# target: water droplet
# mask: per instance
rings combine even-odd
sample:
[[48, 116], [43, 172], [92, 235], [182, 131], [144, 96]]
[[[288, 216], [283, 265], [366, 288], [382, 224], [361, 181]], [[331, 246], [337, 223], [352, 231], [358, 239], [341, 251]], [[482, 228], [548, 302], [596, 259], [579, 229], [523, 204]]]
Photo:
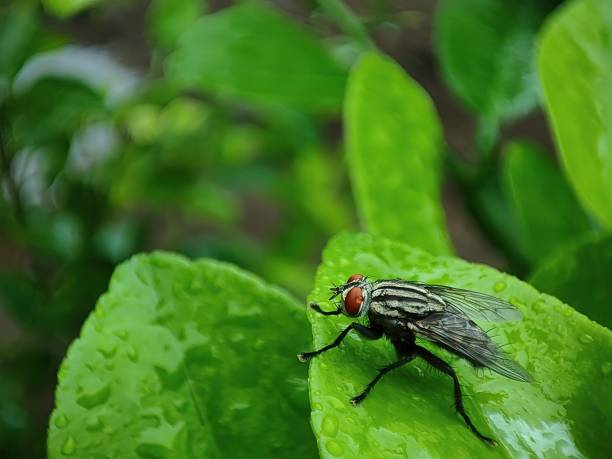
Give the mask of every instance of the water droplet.
[[113, 357], [115, 354], [117, 350], [117, 346], [113, 344], [109, 344], [109, 345], [103, 347], [99, 347], [98, 350], [104, 357], [109, 358]]
[[501, 292], [506, 289], [506, 283], [502, 281], [500, 281], [495, 283], [493, 288], [495, 292]]
[[66, 416], [62, 415], [61, 415], [57, 417], [56, 418], [54, 422], [54, 423], [57, 428], [61, 428], [65, 427], [68, 423], [68, 420]]
[[61, 449], [61, 453], [67, 456], [73, 456], [76, 451], [76, 442], [72, 436], [69, 436], [63, 445]]
[[110, 360], [108, 360], [105, 364], [105, 366], [106, 370], [110, 371], [114, 370], [115, 366], [113, 362]]
[[534, 311], [539, 312], [544, 312], [546, 309], [546, 303], [542, 300], [537, 300], [532, 306]]
[[329, 453], [334, 456], [340, 456], [344, 453], [344, 449], [342, 445], [336, 441], [335, 440], [331, 440], [326, 443], [326, 448]]
[[572, 315], [572, 311], [573, 312], [571, 308], [568, 307], [563, 311], [563, 315], [566, 317], [570, 317]]
[[137, 350], [133, 346], [129, 346], [127, 350], [127, 355], [129, 359], [133, 362], [137, 362], [139, 358], [139, 355]]
[[593, 342], [593, 337], [587, 334], [582, 334], [584, 335], [580, 336], [579, 341], [584, 344], [588, 344]]
[[83, 407], [88, 409], [99, 405], [105, 402], [109, 398], [111, 391], [110, 385], [107, 383], [102, 383], [96, 386], [84, 388], [84, 393], [77, 398], [77, 403]]
[[108, 425], [104, 427], [102, 431], [103, 433], [108, 435], [113, 433], [114, 431], [114, 429], [109, 425]]
[[106, 316], [105, 312], [103, 311], [101, 307], [97, 307], [95, 311], [95, 316], [100, 319], [104, 319]]
[[86, 423], [86, 428], [88, 431], [92, 431], [97, 432], [101, 431], [104, 426], [99, 416], [92, 416], [87, 418]]
[[347, 408], [346, 407], [347, 402], [344, 402], [344, 403], [338, 399], [334, 397], [330, 398], [329, 397], [329, 402], [332, 407], [339, 410]]
[[125, 330], [121, 329], [114, 332], [115, 336], [123, 340], [126, 340], [128, 337], [128, 332]]
[[607, 375], [611, 372], [612, 368], [612, 362], [606, 362], [601, 365], [601, 370], [604, 375]]
[[187, 406], [187, 401], [184, 399], [178, 399], [174, 401], [174, 405], [179, 412], [183, 412]]
[[337, 420], [333, 417], [329, 416], [326, 416], [323, 420], [321, 430], [322, 428], [322, 433], [328, 436], [335, 436], [337, 433], [338, 428], [338, 424]]

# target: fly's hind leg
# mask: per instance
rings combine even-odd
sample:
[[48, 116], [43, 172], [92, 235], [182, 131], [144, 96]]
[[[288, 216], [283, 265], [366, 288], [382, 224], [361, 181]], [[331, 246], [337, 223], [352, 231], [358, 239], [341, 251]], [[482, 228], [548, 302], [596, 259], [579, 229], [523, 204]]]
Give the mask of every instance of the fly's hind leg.
[[395, 362], [379, 370], [376, 376], [366, 387], [360, 394], [352, 398], [350, 402], [355, 406], [361, 403], [368, 395], [372, 389], [380, 380], [385, 374], [410, 362], [416, 357], [416, 353], [414, 351], [414, 345], [400, 340], [393, 340], [392, 342], [397, 352], [399, 359]]
[[461, 388], [459, 381], [453, 368], [446, 362], [426, 349], [416, 345], [415, 344], [414, 349], [415, 354], [422, 358], [435, 368], [446, 374], [452, 378], [454, 385], [454, 400], [456, 409], [462, 417], [469, 428], [477, 437], [493, 446], [497, 445], [496, 441], [480, 433], [467, 414], [463, 405]]

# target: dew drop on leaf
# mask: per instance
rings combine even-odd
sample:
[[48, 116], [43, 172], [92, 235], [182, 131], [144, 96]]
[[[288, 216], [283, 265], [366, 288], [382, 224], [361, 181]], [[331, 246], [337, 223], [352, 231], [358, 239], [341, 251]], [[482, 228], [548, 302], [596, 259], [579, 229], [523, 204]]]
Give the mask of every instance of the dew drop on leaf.
[[322, 433], [328, 436], [335, 436], [337, 432], [338, 428], [338, 424], [337, 420], [333, 417], [329, 416], [327, 416], [323, 419], [322, 426]]
[[108, 383], [104, 384], [104, 383], [96, 387], [89, 387], [85, 390], [83, 394], [77, 398], [77, 403], [83, 407], [89, 409], [102, 404], [109, 398], [111, 391], [110, 385]]
[[604, 362], [601, 366], [601, 370], [604, 376], [606, 376], [611, 373], [612, 367], [612, 362]]
[[127, 350], [127, 357], [133, 362], [137, 362], [139, 357], [138, 352], [135, 347], [131, 346], [129, 346]]
[[73, 456], [76, 451], [76, 446], [77, 448], [76, 442], [72, 436], [69, 436], [64, 443], [61, 449], [61, 453], [67, 456]]
[[506, 283], [502, 281], [500, 281], [495, 283], [493, 288], [495, 292], [501, 292], [506, 289]]
[[92, 416], [87, 418], [86, 423], [86, 429], [89, 431], [101, 431], [103, 427], [103, 425], [99, 417], [97, 416]]
[[344, 453], [344, 449], [341, 444], [334, 440], [331, 440], [326, 443], [326, 448], [329, 453], [334, 456], [340, 456]]
[[579, 341], [584, 344], [588, 344], [593, 342], [593, 337], [588, 334], [584, 334], [580, 336]]
[[62, 415], [60, 415], [55, 419], [54, 423], [56, 427], [61, 428], [65, 427], [68, 423], [68, 420], [66, 416]]
[[128, 337], [128, 333], [126, 330], [122, 329], [114, 332], [115, 335], [119, 338], [125, 341]]
[[533, 305], [533, 310], [536, 312], [544, 312], [546, 308], [546, 305], [544, 301], [542, 300], [537, 300]]

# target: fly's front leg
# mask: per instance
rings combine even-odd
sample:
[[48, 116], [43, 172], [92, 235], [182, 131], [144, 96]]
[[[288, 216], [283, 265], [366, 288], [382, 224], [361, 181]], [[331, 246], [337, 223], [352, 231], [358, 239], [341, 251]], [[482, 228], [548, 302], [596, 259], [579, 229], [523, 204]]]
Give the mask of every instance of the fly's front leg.
[[463, 405], [461, 388], [459, 381], [453, 368], [446, 362], [426, 349], [419, 346], [415, 346], [415, 350], [417, 355], [422, 358], [435, 368], [443, 372], [452, 378], [454, 385], [454, 396], [455, 406], [469, 428], [477, 437], [493, 446], [497, 445], [496, 441], [480, 433], [467, 414]]
[[356, 322], [350, 324], [348, 327], [344, 329], [332, 343], [318, 350], [310, 352], [301, 353], [297, 356], [300, 361], [304, 362], [326, 351], [339, 346], [343, 340], [351, 330], [355, 330], [362, 336], [369, 339], [379, 339], [383, 334], [382, 330], [377, 329], [379, 328], [367, 327]]

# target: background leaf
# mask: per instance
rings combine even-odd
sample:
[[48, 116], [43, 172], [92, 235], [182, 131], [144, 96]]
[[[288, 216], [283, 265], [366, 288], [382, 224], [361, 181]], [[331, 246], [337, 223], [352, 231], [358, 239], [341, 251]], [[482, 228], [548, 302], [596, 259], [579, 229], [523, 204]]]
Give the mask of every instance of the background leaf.
[[341, 102], [345, 83], [345, 73], [312, 35], [273, 10], [251, 4], [246, 4], [224, 9], [217, 13], [200, 18], [179, 40], [179, 49], [171, 56], [168, 66], [169, 76], [185, 85], [198, 87], [222, 95], [237, 97], [266, 104], [281, 103], [308, 108], [338, 108]]
[[451, 249], [444, 223], [443, 210], [440, 203], [440, 190], [442, 134], [436, 111], [427, 93], [403, 71], [401, 67], [389, 59], [378, 54], [368, 52], [352, 70], [348, 85], [344, 119], [346, 134], [347, 151], [355, 198], [363, 224], [370, 232], [407, 242], [436, 254], [450, 253]]
[[80, 338], [73, 343], [60, 370], [55, 409], [50, 421], [48, 457], [103, 457], [110, 454], [120, 457], [269, 457], [291, 453], [301, 458], [314, 455], [314, 445], [308, 422], [305, 371], [293, 357], [307, 342], [307, 326], [301, 308], [284, 293], [231, 266], [207, 260], [192, 262], [175, 255], [156, 253], [134, 258], [119, 267], [113, 275], [108, 293], [103, 295], [84, 326]]
[[612, 284], [609, 279], [612, 271], [612, 236], [589, 238], [589, 239], [571, 247], [545, 261], [536, 271], [530, 280], [533, 285], [540, 290], [555, 296], [572, 305], [577, 309], [602, 325], [612, 328], [612, 310], [610, 300], [612, 296]]
[[32, 6], [28, 4], [20, 4], [3, 13], [0, 19], [0, 103], [8, 91], [12, 79], [15, 75], [33, 49], [39, 30], [39, 21]]
[[101, 0], [42, 0], [42, 3], [47, 10], [54, 15], [60, 18], [68, 18], [94, 5], [101, 2]]
[[565, 245], [581, 237], [593, 229], [589, 219], [580, 206], [560, 170], [549, 156], [536, 145], [528, 142], [513, 142], [505, 148], [504, 165], [505, 187], [525, 243], [526, 256], [533, 263], [537, 263]]
[[548, 114], [566, 173], [583, 205], [607, 228], [612, 228], [612, 77], [612, 5], [608, 2], [585, 0], [569, 2], [557, 11], [548, 21], [540, 39], [538, 65]]
[[536, 32], [547, 10], [546, 3], [529, 0], [444, 0], [439, 3], [435, 19], [435, 45], [443, 76], [452, 91], [467, 105], [490, 124], [489, 130], [501, 122], [515, 119], [526, 114], [537, 105], [537, 78], [534, 60]]
[[105, 108], [102, 96], [91, 88], [75, 80], [55, 78], [43, 78], [35, 83], [29, 90], [16, 97], [11, 107], [14, 111], [13, 128], [15, 137], [18, 143], [23, 146], [42, 147], [57, 141], [68, 142], [73, 131], [89, 120], [95, 120], [105, 114]]
[[179, 36], [201, 16], [204, 10], [203, 4], [203, 0], [154, 0], [150, 5], [147, 14], [149, 33], [154, 45], [163, 49], [170, 50], [174, 48]]
[[[490, 448], [472, 434], [452, 407], [452, 382], [445, 376], [428, 370], [423, 363], [415, 363], [387, 375], [360, 407], [354, 408], [347, 400], [360, 392], [375, 375], [377, 369], [396, 360], [392, 347], [386, 340], [372, 342], [351, 335], [339, 350], [330, 351], [310, 364], [309, 384], [312, 407], [312, 425], [317, 436], [322, 457], [451, 457], [455, 458], [524, 457], [575, 457], [606, 458], [609, 452], [607, 433], [611, 428], [608, 408], [612, 402], [612, 394], [606, 384], [592, 384], [609, 376], [612, 359], [612, 333], [552, 297], [541, 294], [527, 284], [491, 268], [447, 257], [435, 257], [397, 242], [364, 234], [342, 234], [331, 241], [324, 253], [310, 300], [320, 302], [324, 310], [334, 307], [327, 301], [330, 285], [344, 281], [351, 274], [357, 272], [376, 278], [398, 277], [471, 289], [498, 296], [514, 303], [524, 313], [521, 321], [500, 324], [495, 331], [495, 341], [506, 346], [506, 351], [530, 372], [534, 379], [532, 384], [513, 381], [487, 371], [479, 374], [467, 363], [434, 346], [429, 346], [435, 353], [451, 361], [467, 393], [466, 408], [476, 424], [499, 441], [499, 448]], [[347, 318], [325, 318], [310, 310], [315, 348], [328, 344], [351, 321]]]

